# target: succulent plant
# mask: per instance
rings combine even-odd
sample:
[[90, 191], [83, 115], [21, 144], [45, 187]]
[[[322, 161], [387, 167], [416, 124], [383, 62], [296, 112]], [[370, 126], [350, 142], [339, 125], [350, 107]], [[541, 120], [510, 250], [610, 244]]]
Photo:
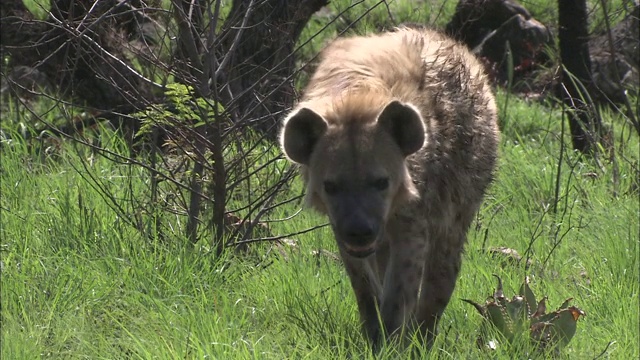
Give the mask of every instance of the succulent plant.
[[[499, 276], [494, 275], [498, 280], [498, 286], [493, 295], [489, 296], [484, 306], [470, 300], [464, 299], [462, 300], [474, 306], [487, 322], [491, 324], [510, 342], [525, 331], [529, 332], [530, 338], [538, 344], [539, 349], [554, 348], [558, 349], [567, 345], [575, 334], [578, 319], [586, 313], [574, 306], [569, 306], [570, 298], [564, 301], [556, 311], [546, 313], [546, 295], [538, 302], [533, 292], [529, 286], [529, 281], [527, 277], [517, 294], [511, 300], [504, 296], [502, 282]], [[480, 338], [480, 343], [485, 342]]]

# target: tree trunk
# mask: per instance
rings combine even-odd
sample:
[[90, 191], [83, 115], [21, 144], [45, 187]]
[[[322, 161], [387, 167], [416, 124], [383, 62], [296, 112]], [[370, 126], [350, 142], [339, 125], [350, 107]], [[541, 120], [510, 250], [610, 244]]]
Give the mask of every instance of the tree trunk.
[[588, 153], [594, 150], [601, 128], [600, 119], [591, 99], [592, 88], [591, 65], [588, 43], [588, 23], [586, 0], [558, 0], [559, 32], [559, 41], [561, 60], [563, 67], [560, 93], [566, 106], [571, 110], [568, 112], [570, 129], [572, 138], [573, 148], [583, 153]]
[[[277, 136], [277, 124], [283, 112], [293, 105], [295, 96], [292, 76], [295, 68], [295, 45], [304, 27], [312, 15], [322, 7], [328, 4], [328, 0], [271, 0], [265, 1], [243, 0], [235, 0], [224, 27], [229, 30], [224, 39], [221, 49], [230, 49], [240, 31], [242, 36], [238, 41], [238, 45], [227, 71], [223, 71], [217, 83], [228, 84], [230, 92], [221, 94], [227, 98], [227, 105], [237, 110], [237, 120], [247, 124], [265, 134], [270, 139], [275, 140]], [[246, 25], [242, 26], [247, 14]]]
[[[57, 98], [69, 100], [94, 112], [129, 114], [161, 102], [164, 90], [162, 85], [154, 82], [155, 77], [145, 77], [135, 65], [139, 59], [135, 46], [130, 44], [131, 29], [142, 27], [139, 15], [145, 13], [147, 5], [141, 1], [51, 0], [51, 13], [46, 21], [35, 21], [21, 0], [1, 0], [0, 5], [2, 24], [0, 51], [3, 59], [1, 69], [4, 76], [17, 66], [25, 66], [47, 76]], [[221, 32], [212, 43], [204, 44], [211, 30], [203, 28], [209, 1], [173, 0], [174, 10], [184, 16], [176, 16], [179, 33], [173, 66], [151, 56], [156, 76], [167, 69], [175, 70], [176, 79], [186, 84], [203, 83], [203, 63], [199, 63], [205, 51], [215, 51], [218, 59], [230, 56], [223, 69], [206, 69], [212, 76], [215, 72], [221, 102], [227, 111], [233, 111], [237, 126], [249, 125], [275, 139], [277, 122], [283, 111], [292, 105], [294, 99], [293, 74], [295, 67], [294, 47], [301, 32], [313, 13], [329, 2], [325, 0], [234, 0]], [[134, 119], [118, 116], [128, 121], [139, 127]], [[186, 43], [187, 38], [194, 39], [194, 43]]]
[[[70, 100], [91, 113], [128, 114], [141, 110], [158, 99], [162, 88], [136, 70], [126, 47], [128, 32], [125, 28], [130, 25], [136, 15], [122, 2], [112, 0], [95, 2], [87, 0], [77, 1], [61, 0], [51, 1], [51, 13], [45, 21], [34, 21], [32, 16], [21, 1], [3, 1], [0, 5], [2, 24], [2, 60], [8, 59], [8, 63], [3, 65], [3, 75], [9, 77], [14, 69], [22, 67], [46, 76], [48, 82], [53, 88], [51, 92], [54, 97], [61, 100]], [[124, 121], [127, 127], [139, 125], [128, 117], [108, 116], [118, 127]], [[132, 0], [131, 4], [140, 3]]]

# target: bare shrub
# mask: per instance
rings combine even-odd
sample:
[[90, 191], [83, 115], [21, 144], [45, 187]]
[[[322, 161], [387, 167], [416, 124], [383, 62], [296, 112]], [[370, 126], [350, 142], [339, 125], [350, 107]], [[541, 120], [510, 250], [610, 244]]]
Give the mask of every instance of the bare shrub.
[[[79, 171], [103, 196], [122, 220], [150, 238], [166, 239], [182, 235], [194, 244], [200, 242], [219, 255], [229, 246], [261, 240], [277, 240], [281, 237], [270, 233], [267, 226], [274, 209], [298, 199], [299, 192], [286, 191], [295, 172], [282, 158], [275, 141], [277, 118], [293, 103], [296, 43], [303, 28], [313, 13], [327, 4], [327, 0], [289, 1], [237, 0], [226, 10], [221, 1], [172, 1], [169, 9], [160, 8], [160, 2], [124, 1], [52, 1], [45, 20], [37, 20], [21, 1], [3, 1], [1, 5], [3, 29], [2, 35], [3, 81], [14, 100], [37, 119], [31, 125], [44, 127], [49, 132], [72, 140], [85, 161]], [[91, 160], [96, 154], [112, 160], [116, 174], [126, 179], [126, 186], [113, 186], [109, 176], [97, 176]], [[122, 131], [130, 147], [114, 147], [94, 140], [89, 130], [108, 131], [103, 124]], [[48, 89], [36, 83], [26, 86], [14, 76], [19, 69], [24, 73], [37, 73], [54, 86]], [[57, 118], [42, 116], [43, 112], [61, 114]], [[92, 156], [87, 156], [86, 148], [92, 149]], [[35, 107], [49, 107], [44, 111]]]

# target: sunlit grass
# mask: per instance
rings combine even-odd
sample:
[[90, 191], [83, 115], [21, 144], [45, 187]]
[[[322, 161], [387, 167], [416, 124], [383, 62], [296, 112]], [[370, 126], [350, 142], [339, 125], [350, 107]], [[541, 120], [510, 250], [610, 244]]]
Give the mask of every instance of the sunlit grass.
[[[125, 196], [147, 192], [149, 174], [143, 169], [110, 161], [68, 141], [50, 144], [19, 141], [19, 125], [5, 127], [6, 121], [29, 122], [28, 115], [10, 107], [2, 116], [4, 130], [10, 129], [12, 140], [0, 146], [0, 168], [1, 359], [71, 358], [194, 359], [333, 359], [374, 358], [359, 329], [356, 303], [342, 265], [330, 256], [313, 255], [318, 250], [337, 251], [328, 227], [294, 237], [296, 246], [255, 246], [252, 254], [228, 254], [218, 259], [205, 241], [189, 247], [183, 235], [184, 219], [178, 216], [161, 217], [164, 235], [137, 230], [84, 179], [96, 176], [113, 193]], [[631, 359], [640, 358], [639, 264], [638, 138], [619, 115], [604, 111], [604, 121], [613, 132], [613, 148], [603, 148], [596, 159], [572, 152], [567, 129], [563, 135], [561, 108], [522, 101], [498, 91], [502, 137], [498, 175], [470, 232], [458, 286], [443, 319], [429, 359], [517, 359], [534, 358], [530, 344], [523, 341], [510, 345], [502, 343], [492, 351], [475, 346], [482, 318], [462, 298], [481, 302], [495, 289], [494, 273], [503, 279], [506, 293], [514, 293], [527, 275], [537, 296], [547, 295], [550, 309], [569, 298], [588, 315], [580, 320], [575, 338], [560, 354], [572, 359], [594, 358], [606, 350], [602, 358]], [[396, 20], [445, 24], [457, 2], [447, 1], [429, 9], [413, 9], [428, 2], [397, 2], [377, 5], [358, 31], [371, 31], [392, 14]], [[327, 221], [308, 210], [286, 221], [269, 224], [273, 235], [290, 234]], [[531, 262], [504, 266], [485, 251], [499, 245], [514, 249]], [[128, 157], [128, 150], [114, 132], [102, 131], [102, 146]], [[302, 52], [309, 57], [340, 31], [338, 22]], [[388, 346], [377, 358], [394, 359], [408, 355]], [[297, 212], [299, 203], [289, 203], [280, 210], [282, 219]], [[324, 22], [313, 19], [302, 38], [315, 34]], [[367, 0], [350, 11], [353, 17], [377, 3]], [[331, 2], [331, 11], [344, 10], [347, 2]], [[302, 186], [298, 179], [289, 191], [299, 194]], [[427, 357], [418, 340], [414, 350]], [[55, 114], [46, 113], [46, 121], [53, 121]]]

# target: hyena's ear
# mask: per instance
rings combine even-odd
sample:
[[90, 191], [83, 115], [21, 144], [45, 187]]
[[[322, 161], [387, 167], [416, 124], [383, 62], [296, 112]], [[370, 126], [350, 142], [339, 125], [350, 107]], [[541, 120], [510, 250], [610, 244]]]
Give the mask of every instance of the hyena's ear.
[[398, 101], [392, 101], [382, 111], [378, 118], [378, 123], [383, 129], [389, 133], [399, 146], [404, 156], [411, 155], [423, 147], [425, 140], [425, 126], [422, 117], [416, 108], [410, 105], [404, 104]]
[[280, 141], [283, 149], [288, 158], [297, 163], [308, 165], [313, 150], [318, 140], [324, 133], [328, 126], [325, 120], [318, 114], [307, 108], [303, 108], [288, 116], [285, 122]]

